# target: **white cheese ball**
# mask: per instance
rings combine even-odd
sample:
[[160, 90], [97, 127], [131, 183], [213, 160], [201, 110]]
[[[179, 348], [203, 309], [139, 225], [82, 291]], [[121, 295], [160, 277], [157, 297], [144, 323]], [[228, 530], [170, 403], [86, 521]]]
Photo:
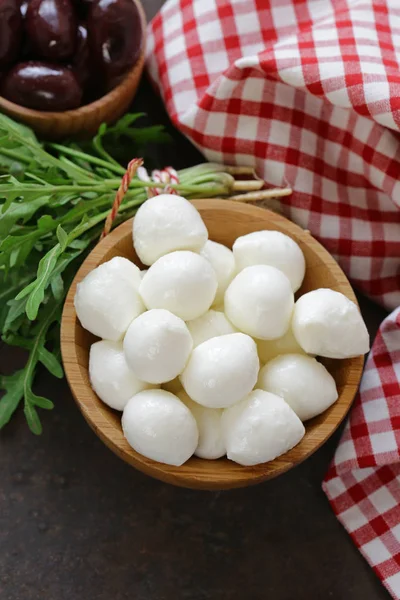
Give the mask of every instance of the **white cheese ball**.
[[171, 393], [175, 395], [176, 395], [183, 390], [183, 387], [179, 378], [180, 377], [176, 377], [176, 378], [168, 382], [163, 383], [162, 388]]
[[195, 347], [211, 338], [234, 333], [237, 331], [228, 320], [223, 312], [216, 311], [211, 309], [201, 316], [196, 319], [187, 322], [186, 324], [192, 337], [194, 347]]
[[196, 347], [193, 351], [186, 367], [181, 376], [181, 381], [186, 392], [194, 401], [204, 406], [212, 408], [224, 408], [236, 403], [252, 390], [257, 380], [259, 368], [259, 361], [255, 342], [248, 336], [242, 333], [234, 333], [210, 339]]
[[214, 304], [217, 305], [223, 302], [224, 296], [226, 289], [233, 278], [236, 270], [235, 265], [235, 260], [232, 251], [223, 245], [210, 240], [208, 240], [200, 252], [201, 255], [209, 261], [216, 274], [218, 285], [214, 301]]
[[176, 250], [186, 250], [199, 251], [204, 245], [208, 238], [208, 231], [199, 213], [193, 205], [184, 198], [176, 195], [168, 194], [161, 194], [147, 200], [137, 211], [133, 224], [133, 241], [135, 250], [143, 264], [151, 265], [162, 256]]
[[238, 272], [249, 266], [262, 264], [272, 266], [282, 271], [288, 278], [295, 293], [300, 287], [304, 278], [306, 265], [304, 256], [302, 251], [296, 242], [288, 236], [278, 231], [270, 231], [266, 230], [262, 231], [253, 232], [237, 238], [233, 246], [233, 252], [235, 259]]
[[298, 444], [305, 434], [305, 428], [295, 413], [285, 401], [279, 396], [258, 389], [253, 391], [237, 404], [225, 410], [222, 416], [222, 428], [227, 450], [227, 457], [231, 460], [245, 466], [250, 466], [270, 461], [285, 453]]
[[130, 398], [136, 394], [150, 387], [148, 384], [138, 379], [128, 367], [123, 350], [122, 343], [103, 340], [92, 344], [90, 349], [89, 358], [89, 376], [91, 385], [97, 395], [106, 404], [112, 408], [117, 410], [122, 411]]
[[265, 365], [260, 371], [258, 382], [258, 387], [272, 393], [282, 397], [295, 412], [302, 421], [310, 419], [323, 412], [337, 400], [338, 396], [335, 380], [323, 365], [314, 358], [308, 356], [296, 354], [285, 354], [277, 357]]
[[361, 315], [356, 305], [344, 295], [330, 289], [321, 288], [307, 293], [300, 297], [295, 305], [292, 324], [293, 332], [298, 342], [305, 352], [331, 358], [347, 358], [365, 354], [369, 349], [369, 334]]
[[128, 442], [135, 451], [150, 459], [170, 465], [179, 466], [186, 462], [194, 453], [198, 444], [198, 431], [196, 421], [188, 408], [174, 395], [164, 390], [158, 389], [143, 391], [131, 398], [125, 408], [122, 417], [122, 427], [124, 435]]
[[190, 399], [191, 398], [183, 391], [178, 394], [178, 396], [190, 410], [196, 420], [199, 433], [199, 439], [195, 454], [197, 456], [204, 459], [218, 459], [226, 454], [226, 448], [222, 433], [221, 423], [222, 409], [216, 409], [204, 407]]
[[245, 268], [235, 277], [227, 289], [225, 295], [225, 314], [235, 327], [251, 336], [262, 339], [275, 339], [283, 336], [289, 327], [294, 304], [294, 295], [288, 278], [280, 271], [274, 267], [263, 265], [259, 265]]
[[193, 341], [188, 329], [183, 320], [166, 310], [160, 309], [153, 309], [142, 314], [130, 324], [124, 339], [123, 346], [127, 363], [136, 377], [149, 383], [160, 384], [172, 380], [182, 372], [187, 362], [193, 347]]
[[143, 278], [139, 290], [147, 309], [160, 308], [166, 309], [186, 321], [194, 319], [205, 313], [210, 307], [214, 299], [217, 287], [217, 279], [214, 271], [209, 262], [200, 255], [187, 251], [177, 251], [166, 255], [157, 260], [149, 269]]
[[141, 280], [140, 269], [130, 261], [121, 257], [114, 257], [109, 261], [100, 265], [88, 274], [77, 286], [74, 302], [77, 315], [83, 327], [96, 336], [113, 341], [119, 341], [125, 333], [132, 320], [142, 313], [145, 309], [138, 291]]
[[276, 357], [282, 354], [306, 354], [305, 352], [298, 343], [293, 334], [291, 326], [286, 333], [280, 338], [273, 340], [256, 340], [260, 361], [264, 364]]

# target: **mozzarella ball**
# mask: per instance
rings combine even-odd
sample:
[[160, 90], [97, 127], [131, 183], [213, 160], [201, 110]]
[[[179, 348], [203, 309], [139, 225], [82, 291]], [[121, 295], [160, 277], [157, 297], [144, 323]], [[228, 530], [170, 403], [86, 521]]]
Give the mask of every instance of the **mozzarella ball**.
[[187, 322], [186, 324], [192, 337], [194, 347], [195, 347], [211, 338], [233, 333], [237, 331], [225, 316], [223, 312], [219, 312], [211, 309], [201, 316], [196, 319]]
[[248, 336], [242, 333], [235, 333], [206, 340], [194, 349], [186, 367], [181, 376], [183, 387], [187, 394], [196, 402], [210, 408], [222, 408], [230, 406], [238, 401], [252, 390], [257, 380], [259, 368], [259, 361], [255, 342]]
[[235, 277], [227, 289], [225, 295], [225, 314], [235, 327], [251, 336], [262, 339], [274, 339], [282, 337], [288, 331], [294, 304], [293, 292], [288, 278], [280, 271], [274, 267], [263, 265], [259, 265], [245, 268]]
[[270, 231], [266, 230], [251, 233], [237, 238], [233, 246], [233, 252], [236, 262], [237, 270], [240, 271], [249, 266], [262, 264], [272, 266], [282, 271], [288, 278], [291, 284], [293, 292], [296, 292], [300, 287], [304, 278], [306, 265], [304, 256], [302, 251], [296, 242], [288, 236], [278, 231]]
[[285, 354], [277, 357], [265, 365], [260, 371], [258, 382], [258, 387], [272, 393], [282, 397], [298, 416], [303, 421], [310, 419], [323, 412], [337, 400], [338, 396], [335, 381], [325, 367], [315, 359], [308, 356], [296, 354]]
[[369, 336], [367, 328], [357, 307], [354, 303], [341, 293], [328, 289], [321, 288], [307, 293], [300, 297], [294, 307], [292, 327], [294, 335], [298, 342], [305, 352], [331, 358], [347, 358], [365, 354], [369, 349]]
[[162, 257], [153, 264], [143, 278], [139, 290], [147, 309], [160, 308], [166, 309], [186, 321], [194, 319], [205, 313], [210, 307], [214, 299], [217, 287], [217, 281], [215, 273], [209, 262], [200, 255], [187, 251], [177, 251]]
[[178, 396], [190, 410], [196, 421], [199, 433], [199, 438], [198, 445], [195, 451], [195, 455], [204, 459], [218, 459], [226, 454], [226, 450], [225, 443], [222, 436], [221, 419], [222, 413], [222, 409], [216, 409], [204, 407], [190, 399], [190, 397], [183, 391], [178, 394]]
[[148, 384], [138, 379], [129, 368], [126, 362], [121, 342], [115, 342], [102, 340], [93, 344], [90, 349], [89, 358], [89, 376], [91, 385], [95, 392], [104, 403], [114, 409], [122, 411], [130, 398], [136, 394], [150, 387]]
[[305, 434], [305, 428], [295, 413], [282, 398], [274, 394], [257, 389], [251, 392], [236, 405], [224, 410], [222, 417], [222, 428], [227, 450], [227, 457], [231, 460], [245, 466], [250, 466], [270, 461], [283, 454], [298, 444]]
[[282, 354], [305, 354], [305, 352], [298, 343], [293, 334], [291, 326], [282, 337], [274, 340], [256, 340], [260, 361], [264, 364], [276, 357]]
[[232, 251], [225, 246], [216, 242], [208, 240], [200, 252], [201, 255], [209, 261], [216, 274], [218, 285], [214, 301], [214, 304], [217, 305], [223, 302], [225, 291], [235, 274], [235, 260]]
[[164, 390], [158, 389], [142, 391], [129, 400], [124, 410], [122, 418], [122, 426], [123, 432], [128, 442], [135, 451], [150, 459], [170, 465], [179, 466], [186, 462], [195, 452], [198, 442], [198, 431], [196, 421], [188, 408], [174, 395]]
[[170, 194], [162, 194], [147, 200], [137, 211], [133, 224], [133, 239], [135, 250], [143, 264], [151, 265], [162, 256], [176, 250], [186, 250], [199, 251], [204, 245], [208, 238], [208, 233], [205, 225], [199, 213], [193, 205], [184, 198]]
[[158, 384], [172, 380], [182, 372], [187, 362], [193, 347], [193, 342], [188, 329], [184, 322], [178, 317], [166, 310], [160, 309], [153, 309], [142, 314], [131, 323], [124, 338], [123, 346], [127, 363], [136, 377], [143, 381], [150, 383]]
[[109, 261], [100, 265], [88, 274], [77, 286], [74, 302], [77, 315], [83, 327], [96, 336], [113, 341], [119, 341], [125, 333], [131, 321], [143, 312], [145, 308], [138, 292], [141, 281], [140, 271], [136, 265], [123, 257], [115, 257]]
[[183, 390], [183, 388], [180, 380], [178, 376], [176, 378], [168, 382], [163, 383], [162, 387], [167, 391], [175, 395], [176, 395]]

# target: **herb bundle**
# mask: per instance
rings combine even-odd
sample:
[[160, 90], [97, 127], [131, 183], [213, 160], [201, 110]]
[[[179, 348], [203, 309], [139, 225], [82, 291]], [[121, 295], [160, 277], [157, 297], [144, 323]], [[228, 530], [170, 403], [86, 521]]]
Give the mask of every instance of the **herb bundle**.
[[[59, 330], [62, 307], [67, 290], [81, 262], [98, 239], [125, 171], [124, 166], [115, 158], [124, 144], [129, 144], [130, 157], [139, 156], [147, 142], [166, 140], [166, 135], [160, 127], [136, 127], [135, 122], [141, 115], [124, 116], [114, 127], [102, 126], [94, 139], [83, 147], [72, 143], [64, 145], [40, 143], [30, 129], [0, 114], [0, 326], [3, 342], [27, 350], [27, 359], [24, 367], [11, 375], [0, 376], [0, 388], [5, 392], [0, 401], [0, 429], [6, 425], [22, 401], [28, 426], [34, 434], [40, 434], [42, 430], [38, 409], [52, 409], [52, 400], [34, 394], [33, 387], [36, 369], [40, 363], [55, 377], [64, 377], [60, 361]], [[187, 198], [226, 196], [236, 191], [260, 189], [262, 182], [250, 182], [244, 187], [240, 187], [229, 170], [220, 165], [202, 164], [179, 172], [179, 185], [172, 186]], [[121, 206], [115, 225], [131, 217], [147, 197], [147, 187], [162, 187], [161, 183], [143, 182], [135, 176]], [[109, 148], [116, 149], [112, 156]]]

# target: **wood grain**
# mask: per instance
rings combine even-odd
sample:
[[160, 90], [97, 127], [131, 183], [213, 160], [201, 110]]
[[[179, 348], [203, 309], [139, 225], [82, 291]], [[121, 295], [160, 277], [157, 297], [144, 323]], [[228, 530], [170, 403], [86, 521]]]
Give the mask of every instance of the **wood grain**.
[[[225, 459], [210, 461], [194, 457], [181, 467], [164, 465], [148, 459], [135, 452], [127, 443], [122, 433], [119, 414], [102, 403], [90, 387], [88, 376], [88, 358], [90, 345], [96, 338], [83, 329], [77, 319], [73, 303], [77, 283], [83, 279], [92, 269], [115, 256], [125, 256], [140, 265], [132, 244], [132, 219], [119, 227], [97, 245], [82, 265], [76, 276], [67, 296], [62, 317], [61, 338], [62, 357], [67, 378], [75, 399], [87, 422], [107, 446], [121, 458], [146, 474], [172, 484], [184, 487], [213, 490], [249, 486], [280, 475], [303, 461], [313, 453], [332, 435], [347, 413], [355, 396], [361, 377], [364, 360], [362, 356], [345, 360], [327, 360], [323, 361], [335, 379], [339, 394], [339, 400], [321, 415], [306, 423], [306, 433], [301, 443], [284, 455], [271, 462], [251, 467], [243, 467]], [[238, 236], [258, 230], [268, 229], [280, 231], [292, 237], [301, 247], [307, 263], [306, 276], [297, 296], [316, 288], [325, 287], [341, 292], [353, 301], [357, 302], [348, 280], [334, 259], [310, 234], [281, 216], [261, 208], [225, 200], [214, 199], [194, 201], [208, 229], [210, 239], [230, 247]]]
[[146, 34], [146, 17], [142, 6], [139, 0], [133, 0], [137, 6], [141, 16], [143, 31], [143, 41], [141, 53], [137, 62], [134, 66], [126, 75], [122, 82], [110, 92], [94, 102], [73, 110], [58, 112], [49, 112], [30, 109], [11, 102], [0, 96], [0, 111], [15, 119], [29, 126], [38, 134], [45, 139], [56, 140], [71, 136], [94, 136], [102, 122], [112, 123], [122, 116], [128, 109], [134, 97], [140, 81], [144, 66], [145, 60]]

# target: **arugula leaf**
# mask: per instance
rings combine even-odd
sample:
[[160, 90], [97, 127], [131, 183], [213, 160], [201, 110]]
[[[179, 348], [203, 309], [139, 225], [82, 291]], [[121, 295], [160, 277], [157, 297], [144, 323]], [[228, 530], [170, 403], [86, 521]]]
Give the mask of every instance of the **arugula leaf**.
[[51, 410], [54, 408], [54, 404], [52, 401], [41, 396], [37, 396], [37, 395], [30, 391], [28, 395], [29, 403], [25, 403], [30, 405], [32, 406], [36, 406], [41, 408], [45, 410]]
[[68, 236], [64, 229], [62, 228], [61, 224], [59, 224], [56, 231], [57, 238], [60, 246], [60, 251], [63, 252], [67, 246], [68, 242]]
[[[50, 278], [55, 267], [58, 259], [62, 251], [60, 244], [57, 244], [43, 257], [39, 263], [37, 278], [31, 291], [30, 292], [26, 305], [26, 313], [29, 319], [32, 320], [36, 319], [40, 304], [43, 302], [45, 291], [50, 280]], [[20, 296], [23, 292], [16, 297], [19, 299], [24, 296]]]
[[48, 231], [55, 228], [57, 226], [55, 220], [52, 216], [48, 214], [43, 214], [37, 221], [37, 228], [40, 230], [44, 231]]
[[39, 209], [48, 203], [48, 197], [41, 196], [28, 202], [11, 202], [8, 208], [0, 213], [0, 237], [4, 237], [18, 221], [25, 223], [34, 216]]
[[104, 148], [102, 140], [107, 131], [107, 126], [104, 122], [100, 127], [97, 134], [93, 139], [93, 146], [99, 156], [113, 164], [119, 167], [119, 164]]
[[0, 114], [0, 128], [6, 132], [6, 135], [13, 133], [20, 139], [30, 140], [33, 145], [40, 146], [40, 145], [33, 131], [28, 127], [20, 123], [15, 121], [9, 117], [1, 113]]
[[24, 409], [24, 413], [29, 427], [32, 433], [39, 436], [42, 432], [42, 425], [39, 416], [35, 407], [34, 403], [25, 401]]
[[124, 134], [129, 127], [135, 122], [140, 119], [146, 116], [145, 113], [128, 113], [120, 118], [114, 126], [109, 127], [109, 131], [113, 133], [117, 133]]
[[[78, 181], [82, 179], [82, 169], [72, 165], [65, 164], [57, 158], [48, 153], [41, 145], [32, 131], [26, 126], [16, 122], [4, 115], [0, 113], [0, 132], [3, 131], [9, 138], [19, 144], [18, 153], [15, 154], [15, 158], [20, 158], [24, 156], [20, 151], [20, 146], [26, 150], [31, 151], [33, 157], [37, 162], [41, 162], [50, 167], [52, 166], [63, 171], [74, 181]], [[91, 180], [94, 178], [88, 173], [86, 180]]]
[[[41, 320], [34, 329], [35, 337], [27, 362], [23, 371], [24, 412], [29, 426], [32, 432], [38, 435], [42, 432], [42, 428], [39, 416], [36, 410], [35, 405], [50, 410], [53, 406], [52, 402], [35, 395], [32, 390], [32, 384], [37, 363], [42, 360], [44, 356], [47, 358], [43, 359], [48, 362], [48, 356], [44, 350], [47, 332], [55, 320], [59, 320], [61, 315], [61, 302], [47, 305], [44, 309]], [[57, 372], [57, 368], [53, 361], [52, 369]]]
[[1, 375], [0, 382], [0, 389], [7, 391], [0, 400], [0, 429], [4, 427], [8, 423], [23, 397], [24, 393], [23, 383], [24, 375], [24, 369], [22, 369], [9, 376]]
[[25, 314], [26, 304], [25, 298], [12, 300], [7, 303], [10, 308], [9, 309], [4, 321], [3, 330], [3, 334], [13, 329], [16, 323], [20, 324], [22, 321], [21, 317], [23, 318]]
[[61, 379], [63, 376], [63, 369], [60, 363], [54, 354], [50, 353], [43, 345], [39, 350], [38, 354], [39, 360], [52, 375], [57, 378]]
[[64, 284], [63, 279], [61, 274], [54, 274], [54, 272], [53, 271], [53, 275], [50, 281], [51, 289], [55, 299], [58, 300], [62, 299], [64, 294]]

